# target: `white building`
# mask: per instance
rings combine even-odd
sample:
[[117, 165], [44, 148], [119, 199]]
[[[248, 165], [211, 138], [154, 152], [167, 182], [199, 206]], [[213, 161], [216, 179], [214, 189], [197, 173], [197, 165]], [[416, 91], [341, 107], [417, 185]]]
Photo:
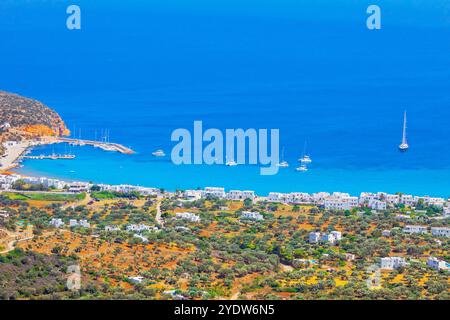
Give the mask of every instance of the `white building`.
[[350, 210], [356, 207], [358, 207], [359, 203], [358, 198], [356, 197], [352, 197], [346, 194], [341, 194], [335, 193], [330, 197], [326, 199], [325, 198], [324, 205], [326, 210], [336, 210], [340, 211], [345, 210]]
[[444, 237], [450, 237], [450, 228], [444, 227], [432, 227], [431, 230], [431, 232], [433, 236]]
[[321, 242], [323, 242], [333, 244], [336, 242], [336, 239], [334, 235], [330, 233], [328, 234], [322, 234], [321, 239], [320, 238]]
[[288, 198], [288, 195], [283, 193], [274, 192], [270, 192], [268, 195], [267, 200], [270, 202], [277, 202], [286, 203]]
[[400, 203], [401, 203], [407, 206], [413, 206], [415, 204], [414, 197], [411, 195], [401, 195], [400, 199]]
[[407, 233], [414, 234], [412, 233], [419, 234], [423, 234], [428, 233], [428, 229], [427, 226], [413, 225], [407, 225], [403, 228], [403, 232], [406, 233]]
[[69, 224], [70, 227], [78, 227], [78, 226], [86, 228], [90, 228], [90, 223], [86, 220], [82, 220], [78, 221], [74, 219], [70, 219]]
[[443, 210], [443, 215], [447, 217], [450, 216], [450, 206], [446, 206], [448, 207], [444, 207]]
[[226, 196], [226, 194], [224, 188], [218, 187], [207, 187], [203, 190], [202, 191], [202, 197], [205, 198], [209, 196], [211, 196], [221, 198], [225, 198]]
[[331, 234], [335, 237], [336, 241], [340, 241], [342, 238], [342, 233], [339, 231], [332, 231]]
[[226, 194], [227, 199], [231, 200], [240, 201], [248, 199], [253, 200], [254, 200], [256, 196], [254, 191], [246, 190], [243, 191], [239, 190], [231, 190]]
[[186, 190], [183, 195], [187, 200], [194, 201], [201, 199], [202, 195], [202, 191], [200, 190]]
[[389, 230], [383, 230], [381, 234], [383, 235], [381, 236], [388, 237], [391, 235], [391, 231]]
[[259, 221], [264, 220], [264, 219], [263, 215], [258, 212], [255, 212], [243, 211], [241, 217], [243, 219], [257, 220]]
[[385, 198], [387, 203], [394, 205], [399, 204], [400, 202], [400, 197], [399, 195], [389, 194], [385, 194]]
[[309, 237], [309, 243], [315, 243], [319, 242], [321, 234], [320, 232], [310, 232]]
[[381, 264], [380, 268], [383, 269], [390, 270], [397, 269], [401, 267], [406, 266], [407, 264], [405, 259], [401, 257], [384, 257], [386, 258], [381, 258]]
[[140, 232], [145, 231], [149, 231], [153, 228], [149, 226], [144, 224], [130, 224], [132, 225], [128, 225], [126, 228], [127, 231]]
[[199, 216], [189, 212], [180, 212], [175, 214], [177, 219], [181, 219], [196, 223], [201, 221]]
[[57, 218], [53, 218], [50, 220], [50, 224], [57, 228], [62, 228], [60, 227], [64, 226], [64, 221], [63, 223], [62, 219], [59, 218], [55, 219]]
[[449, 270], [449, 265], [446, 261], [437, 259], [438, 258], [433, 257], [429, 257], [427, 261], [427, 265], [430, 267], [434, 268], [436, 270]]
[[121, 229], [119, 227], [115, 226], [105, 226], [105, 231], [107, 232], [111, 232], [120, 231]]
[[376, 210], [386, 210], [387, 206], [387, 203], [384, 201], [373, 199], [374, 200], [369, 200], [368, 205], [369, 208]]

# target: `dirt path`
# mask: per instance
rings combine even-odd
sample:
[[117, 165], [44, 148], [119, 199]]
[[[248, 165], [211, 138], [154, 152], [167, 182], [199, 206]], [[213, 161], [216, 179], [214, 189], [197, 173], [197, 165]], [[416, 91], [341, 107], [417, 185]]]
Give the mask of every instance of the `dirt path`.
[[155, 218], [158, 224], [162, 227], [164, 226], [164, 222], [161, 216], [162, 212], [161, 214], [161, 200], [158, 200], [156, 207], [157, 213], [156, 212], [156, 216]]
[[19, 242], [30, 240], [34, 237], [31, 226], [29, 226], [26, 231], [18, 233], [11, 232], [7, 230], [2, 229], [1, 231], [6, 233], [7, 235], [6, 241], [9, 241], [6, 243], [6, 247], [4, 250], [0, 251], [0, 254], [4, 254], [9, 252], [15, 249], [15, 245]]

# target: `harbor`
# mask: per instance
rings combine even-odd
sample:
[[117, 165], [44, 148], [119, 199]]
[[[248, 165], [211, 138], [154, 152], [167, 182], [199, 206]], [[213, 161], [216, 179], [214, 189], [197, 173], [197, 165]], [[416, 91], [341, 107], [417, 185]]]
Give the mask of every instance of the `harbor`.
[[106, 151], [112, 151], [119, 152], [125, 154], [134, 154], [135, 152], [131, 149], [120, 144], [116, 143], [107, 142], [91, 140], [86, 140], [70, 138], [58, 137], [56, 138], [55, 139], [55, 143], [68, 143], [72, 145], [79, 146], [83, 146], [87, 145], [100, 148]]

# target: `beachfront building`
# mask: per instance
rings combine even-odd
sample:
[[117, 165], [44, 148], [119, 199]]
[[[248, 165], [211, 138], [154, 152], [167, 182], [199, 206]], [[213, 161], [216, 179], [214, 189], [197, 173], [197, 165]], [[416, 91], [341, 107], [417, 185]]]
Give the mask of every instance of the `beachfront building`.
[[19, 143], [16, 141], [7, 141], [2, 144], [4, 146], [2, 147], [8, 148], [16, 146]]
[[186, 190], [183, 195], [184, 198], [190, 201], [195, 201], [201, 199], [202, 195], [202, 191], [200, 190]]
[[401, 195], [400, 199], [400, 203], [405, 205], [406, 206], [411, 206], [415, 205], [414, 197], [411, 195]]
[[346, 193], [341, 193], [335, 192], [329, 197], [325, 199], [324, 204], [326, 210], [334, 210], [339, 211], [346, 210], [350, 210], [354, 208], [359, 206], [359, 201], [358, 197], [353, 197]]
[[289, 194], [289, 199], [290, 203], [297, 204], [310, 204], [314, 203], [314, 201], [313, 196], [307, 193], [298, 192], [294, 192]]
[[64, 221], [63, 223], [62, 219], [58, 218], [52, 218], [49, 223], [51, 224], [49, 225], [52, 225], [57, 228], [60, 228], [64, 226]]
[[15, 174], [11, 175], [0, 175], [0, 189], [3, 190], [10, 190], [15, 182], [20, 179], [20, 176], [19, 176]]
[[202, 198], [205, 198], [209, 196], [220, 198], [226, 198], [226, 194], [224, 188], [220, 187], [207, 187], [203, 190], [202, 191]]
[[368, 205], [369, 208], [376, 210], [386, 210], [387, 208], [387, 203], [384, 201], [379, 200], [375, 199], [371, 200], [369, 200]]
[[448, 207], [444, 207], [443, 210], [443, 215], [446, 217], [450, 216], [450, 206], [446, 206]]
[[435, 257], [429, 257], [427, 260], [427, 265], [432, 268], [439, 271], [442, 270], [449, 270], [449, 263], [446, 262], [446, 261], [438, 259]]
[[309, 243], [315, 243], [319, 242], [321, 234], [320, 232], [310, 232], [309, 237]]
[[88, 192], [90, 189], [90, 184], [88, 183], [78, 182], [76, 183], [72, 183], [67, 186], [69, 192], [77, 193]]
[[180, 213], [176, 213], [176, 218], [179, 219], [187, 220], [187, 221], [196, 223], [200, 222], [200, 218], [199, 216], [194, 214], [195, 213], [185, 212], [178, 212]]
[[263, 215], [258, 212], [255, 212], [243, 211], [241, 217], [243, 219], [247, 219], [260, 221], [264, 220], [264, 219]]
[[399, 204], [400, 202], [400, 196], [395, 194], [385, 194], [385, 198], [387, 203], [393, 205]]
[[254, 191], [246, 190], [243, 191], [239, 190], [230, 190], [226, 195], [227, 199], [230, 200], [240, 201], [248, 199], [253, 200], [254, 200], [256, 196]]
[[362, 192], [359, 197], [359, 204], [362, 205], [368, 205], [370, 201], [377, 200], [379, 200], [379, 198], [377, 194], [370, 193], [364, 192]]
[[385, 258], [381, 258], [381, 262], [380, 267], [381, 269], [390, 270], [398, 269], [399, 268], [407, 265], [407, 264], [406, 260], [402, 257], [383, 257]]
[[442, 237], [450, 237], [450, 228], [444, 227], [432, 227], [431, 230], [431, 232], [433, 236]]
[[270, 202], [285, 203], [287, 200], [287, 195], [283, 193], [274, 192], [270, 192], [267, 197], [267, 200]]
[[407, 225], [403, 228], [403, 232], [405, 233], [414, 234], [423, 234], [428, 233], [428, 229], [427, 226], [413, 225]]

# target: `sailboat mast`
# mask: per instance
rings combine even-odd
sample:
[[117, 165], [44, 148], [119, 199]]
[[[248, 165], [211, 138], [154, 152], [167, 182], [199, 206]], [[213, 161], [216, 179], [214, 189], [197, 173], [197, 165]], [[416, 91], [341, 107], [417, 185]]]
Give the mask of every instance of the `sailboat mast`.
[[406, 134], [407, 117], [406, 110], [404, 113], [403, 133], [402, 134], [402, 143], [405, 144], [407, 143]]

